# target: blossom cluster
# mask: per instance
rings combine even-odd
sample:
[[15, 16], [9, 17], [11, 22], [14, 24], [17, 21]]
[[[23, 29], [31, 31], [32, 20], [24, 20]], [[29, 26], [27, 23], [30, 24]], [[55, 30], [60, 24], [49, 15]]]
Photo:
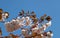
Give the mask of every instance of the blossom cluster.
[[[37, 18], [35, 12], [33, 10], [30, 14], [29, 10], [26, 14], [23, 9], [20, 13], [19, 11], [18, 17], [15, 17], [17, 18], [10, 20], [12, 21], [6, 22], [4, 23], [6, 27], [7, 32], [12, 32], [18, 29], [21, 29], [22, 33], [19, 38], [52, 38], [53, 34], [51, 30], [50, 30], [47, 32], [44, 31], [47, 29], [50, 25], [51, 27], [51, 17], [46, 15], [47, 14], [45, 14], [39, 18]], [[12, 36], [12, 38], [13, 38], [13, 37]]]

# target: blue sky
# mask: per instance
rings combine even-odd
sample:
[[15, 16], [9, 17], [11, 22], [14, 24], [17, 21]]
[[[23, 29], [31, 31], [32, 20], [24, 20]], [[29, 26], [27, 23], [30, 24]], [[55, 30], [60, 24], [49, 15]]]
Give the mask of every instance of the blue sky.
[[[60, 13], [60, 0], [0, 0], [0, 9], [1, 7], [4, 11], [8, 11], [10, 15], [8, 19], [6, 20], [10, 21], [13, 17], [14, 18], [18, 16], [18, 12], [22, 10], [23, 9], [26, 13], [29, 9], [30, 13], [31, 11], [35, 11], [35, 12], [37, 16], [38, 17], [42, 16], [44, 14], [50, 15], [52, 18], [52, 26], [47, 29], [47, 31], [50, 30], [52, 30], [54, 34], [53, 38], [60, 38], [60, 34], [59, 36], [60, 32], [60, 23], [59, 25], [60, 21], [59, 19], [60, 19], [59, 17], [60, 15], [59, 11]], [[9, 34], [6, 30], [5, 27], [6, 26], [2, 23], [0, 23], [0, 27], [2, 28], [3, 36], [5, 36]], [[16, 31], [13, 33], [17, 34], [21, 32], [20, 31], [19, 32], [20, 29]]]

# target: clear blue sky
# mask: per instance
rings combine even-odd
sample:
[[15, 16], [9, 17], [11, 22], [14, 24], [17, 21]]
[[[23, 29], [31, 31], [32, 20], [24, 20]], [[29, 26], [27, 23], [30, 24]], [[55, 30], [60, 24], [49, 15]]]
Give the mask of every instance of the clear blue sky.
[[[26, 13], [29, 9], [30, 13], [31, 11], [35, 11], [35, 12], [37, 16], [38, 17], [42, 16], [44, 14], [50, 15], [52, 18], [52, 26], [47, 29], [48, 30], [52, 30], [54, 34], [53, 38], [60, 38], [60, 34], [59, 36], [60, 32], [60, 23], [59, 25], [60, 21], [59, 19], [60, 19], [59, 15], [60, 17], [60, 0], [0, 0], [0, 9], [1, 7], [4, 11], [8, 11], [10, 15], [9, 19], [6, 20], [10, 21], [13, 17], [14, 19], [17, 15], [18, 17], [18, 12], [22, 10], [22, 9], [25, 10]], [[2, 23], [0, 23], [0, 27], [1, 27], [3, 32], [3, 36], [5, 36], [9, 34], [6, 30], [5, 27], [6, 26]], [[17, 34], [21, 32], [20, 31], [19, 32], [20, 29], [16, 31], [13, 33]]]

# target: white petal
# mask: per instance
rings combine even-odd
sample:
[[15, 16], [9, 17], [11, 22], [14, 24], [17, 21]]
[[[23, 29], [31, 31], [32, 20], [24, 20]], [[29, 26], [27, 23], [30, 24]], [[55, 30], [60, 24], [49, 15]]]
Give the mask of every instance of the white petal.
[[20, 19], [20, 17], [17, 17], [17, 19]]
[[22, 17], [22, 19], [25, 19], [25, 17]]
[[43, 29], [46, 30], [46, 28]]
[[13, 19], [12, 21], [17, 21]]
[[50, 35], [53, 36], [53, 33]]
[[22, 31], [27, 31], [23, 29]]
[[50, 34], [50, 32], [47, 32], [47, 34]]
[[51, 22], [50, 20], [47, 24], [46, 22], [46, 25], [51, 26]]
[[44, 28], [46, 28], [46, 25], [43, 25]]
[[25, 17], [27, 18], [28, 21], [29, 19], [29, 17]]
[[43, 34], [40, 35], [43, 36]]
[[7, 12], [5, 15], [6, 16], [8, 16]]

